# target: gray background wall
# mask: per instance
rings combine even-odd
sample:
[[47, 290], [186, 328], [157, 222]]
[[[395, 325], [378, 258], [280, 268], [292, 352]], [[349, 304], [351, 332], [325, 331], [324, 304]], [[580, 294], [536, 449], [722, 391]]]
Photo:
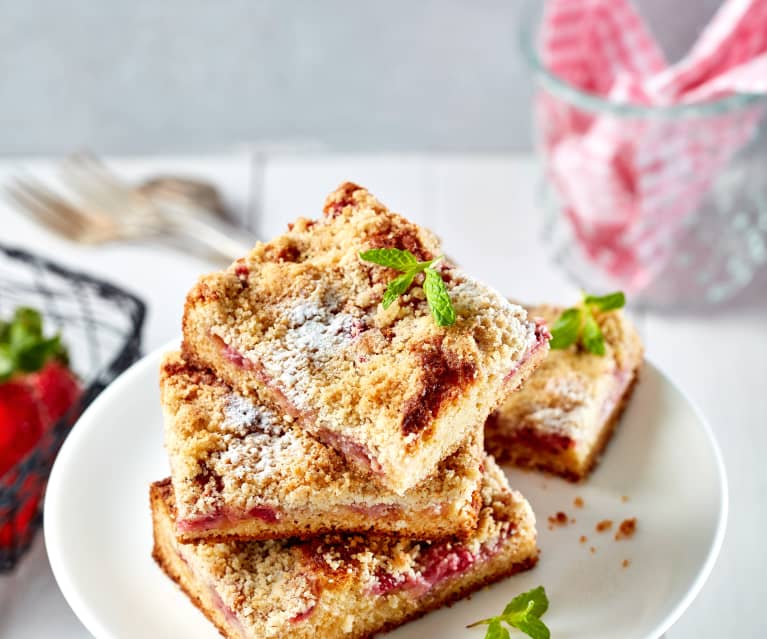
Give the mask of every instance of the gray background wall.
[[[531, 140], [529, 113], [531, 78], [517, 51], [516, 35], [524, 0], [417, 0], [361, 1], [239, 0], [204, 2], [200, 0], [0, 0], [0, 153], [63, 153], [85, 144], [101, 152], [183, 151], [209, 149], [245, 142], [317, 145], [342, 150], [515, 150], [528, 148]], [[679, 55], [706, 17], [719, 5], [719, 0], [645, 0], [638, 2], [673, 58]]]

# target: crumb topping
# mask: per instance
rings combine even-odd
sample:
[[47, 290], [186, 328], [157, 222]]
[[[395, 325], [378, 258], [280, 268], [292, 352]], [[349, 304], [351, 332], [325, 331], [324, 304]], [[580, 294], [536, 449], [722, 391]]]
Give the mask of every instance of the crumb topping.
[[[539, 436], [557, 437], [587, 449], [598, 435], [603, 421], [611, 412], [642, 360], [642, 346], [636, 331], [622, 311], [595, 314], [605, 338], [606, 354], [599, 356], [579, 349], [575, 346], [565, 350], [550, 351], [546, 358], [519, 391], [510, 394], [495, 417], [495, 423], [509, 434], [531, 432]], [[551, 305], [528, 308], [530, 317], [541, 317], [549, 324], [554, 322], [563, 309]]]
[[360, 506], [389, 504], [420, 509], [432, 508], [444, 504], [464, 504], [465, 509], [473, 509], [472, 498], [480, 483], [481, 433], [441, 464], [437, 473], [424, 483], [399, 497], [348, 465], [338, 453], [312, 438], [265, 404], [259, 404], [235, 392], [224, 383], [189, 366], [178, 353], [169, 353], [164, 359], [160, 377], [162, 400], [165, 416], [165, 440], [170, 459], [178, 510], [182, 519], [196, 519], [216, 515], [223, 509], [246, 512], [266, 506], [282, 511], [307, 507], [318, 508], [340, 505]]
[[480, 524], [475, 533], [466, 541], [429, 542], [359, 535], [330, 535], [306, 541], [278, 540], [262, 542], [236, 542], [179, 545], [179, 550], [198, 574], [207, 575], [221, 599], [247, 631], [255, 636], [276, 637], [288, 622], [297, 619], [320, 602], [324, 593], [347, 588], [367, 593], [371, 596], [382, 596], [393, 590], [409, 589], [418, 597], [435, 584], [498, 552], [503, 544], [528, 542], [534, 535], [534, 517], [529, 505], [520, 494], [509, 489], [505, 477], [492, 459], [488, 459], [483, 482]]
[[[210, 344], [215, 336], [231, 360], [262, 375], [259, 384], [240, 374], [236, 379], [223, 369], [218, 372], [245, 394], [257, 393], [260, 384], [279, 401], [285, 401], [316, 428], [344, 435], [365, 446], [374, 459], [383, 459], [387, 472], [396, 467], [412, 475], [418, 468], [403, 466], [403, 459], [427, 447], [435, 450], [424, 473], [462, 441], [474, 424], [453, 417], [459, 412], [483, 415], [498, 405], [504, 393], [504, 379], [537, 343], [534, 323], [528, 320], [526, 311], [448, 263], [438, 265], [457, 315], [455, 326], [439, 328], [432, 319], [422, 287], [417, 282], [385, 311], [379, 303], [395, 271], [362, 261], [359, 252], [373, 247], [407, 248], [420, 259], [430, 259], [442, 253], [436, 236], [388, 210], [365, 189], [346, 183], [328, 197], [322, 220], [298, 219], [285, 234], [268, 243], [261, 243], [227, 270], [204, 276], [189, 294], [184, 319], [184, 344], [198, 361], [215, 368], [218, 362]], [[439, 432], [433, 426], [444, 418], [444, 425]]]

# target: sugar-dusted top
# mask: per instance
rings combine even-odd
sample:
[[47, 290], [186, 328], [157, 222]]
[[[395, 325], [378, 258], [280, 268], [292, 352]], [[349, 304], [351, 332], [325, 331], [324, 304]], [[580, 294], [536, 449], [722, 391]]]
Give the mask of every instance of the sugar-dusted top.
[[[584, 350], [575, 345], [565, 350], [552, 350], [519, 391], [511, 393], [498, 412], [506, 427], [531, 428], [537, 432], [563, 435], [578, 442], [586, 434], [598, 433], [607, 415], [602, 415], [602, 408], [607, 402], [620, 400], [620, 396], [614, 394], [622, 391], [629, 376], [642, 362], [642, 345], [635, 328], [622, 311], [596, 312], [595, 317], [605, 338], [605, 355], [600, 356]], [[550, 327], [564, 309], [556, 306], [542, 305], [528, 309], [530, 316], [543, 318]]]
[[302, 414], [311, 415], [319, 427], [363, 441], [374, 457], [392, 446], [400, 455], [432, 441], [435, 421], [448, 411], [471, 401], [469, 389], [492, 388], [493, 407], [502, 399], [500, 380], [515, 369], [536, 342], [535, 325], [527, 320], [526, 311], [445, 261], [438, 266], [458, 317], [454, 326], [438, 327], [430, 314], [420, 279], [385, 311], [380, 304], [385, 288], [398, 272], [360, 260], [359, 251], [384, 247], [410, 250], [420, 261], [437, 257], [442, 251], [435, 235], [387, 209], [365, 189], [346, 182], [327, 198], [322, 220], [298, 219], [285, 234], [270, 242], [257, 244], [253, 251], [226, 270], [203, 277], [188, 296], [184, 325], [185, 341], [190, 352], [196, 352], [195, 342], [204, 331], [218, 339], [232, 356], [259, 370], [266, 382]]
[[319, 508], [337, 505], [398, 504], [404, 503], [424, 507], [465, 500], [469, 503], [478, 486], [483, 455], [480, 433], [441, 464], [435, 476], [401, 496], [395, 495], [348, 465], [336, 451], [320, 443], [284, 419], [281, 413], [237, 393], [212, 374], [189, 366], [178, 353], [169, 353], [164, 358], [159, 376], [165, 421], [165, 439], [171, 466], [178, 510], [182, 518], [204, 517], [216, 513], [223, 507], [248, 512], [257, 507], [292, 508]]
[[482, 551], [492, 551], [503, 538], [513, 536], [529, 541], [535, 538], [535, 520], [529, 505], [519, 493], [510, 490], [504, 476], [492, 459], [488, 457], [482, 492], [483, 503], [477, 531], [466, 541], [430, 542], [356, 535], [329, 535], [301, 542], [287, 541], [210, 543], [182, 546], [184, 557], [215, 587], [223, 602], [235, 612], [247, 631], [259, 636], [272, 637], [284, 631], [285, 624], [312, 609], [324, 592], [346, 589], [374, 595], [383, 575], [388, 584], [429, 582], [429, 569], [437, 558], [452, 552], [469, 553], [479, 557]]

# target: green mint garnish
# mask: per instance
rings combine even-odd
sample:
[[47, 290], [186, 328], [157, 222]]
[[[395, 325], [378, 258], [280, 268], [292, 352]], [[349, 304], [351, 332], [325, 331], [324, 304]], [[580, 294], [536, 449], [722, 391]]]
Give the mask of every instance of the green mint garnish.
[[433, 317], [438, 326], [450, 326], [454, 324], [456, 320], [456, 315], [449, 296], [446, 286], [439, 273], [430, 267], [425, 270], [425, 278], [423, 288]]
[[551, 328], [550, 348], [555, 349], [565, 349], [577, 341], [582, 319], [580, 308], [571, 308], [564, 311]]
[[503, 623], [522, 632], [533, 639], [550, 639], [550, 631], [540, 618], [547, 611], [549, 603], [544, 587], [540, 586], [514, 597], [505, 608], [501, 615], [475, 622], [466, 627], [470, 628], [480, 625], [489, 625], [484, 639], [509, 639], [510, 635], [508, 629], [503, 626]]
[[591, 313], [586, 311], [581, 336], [582, 342], [585, 348], [592, 353], [602, 356], [605, 354], [604, 337], [598, 324]]
[[584, 295], [584, 303], [587, 305], [594, 306], [601, 311], [605, 312], [622, 308], [625, 304], [625, 294], [620, 291], [601, 296]]
[[406, 272], [414, 268], [418, 265], [418, 260], [410, 251], [391, 248], [382, 248], [378, 249], [373, 249], [366, 251], [360, 253], [360, 258], [366, 261], [372, 262], [379, 265], [389, 267], [399, 271]]
[[389, 283], [382, 299], [382, 305], [384, 309], [389, 308], [394, 301], [408, 290], [419, 273], [424, 273], [423, 289], [432, 315], [437, 325], [443, 327], [453, 325], [456, 320], [456, 315], [444, 282], [440, 274], [434, 267], [444, 256], [431, 260], [419, 262], [410, 251], [391, 248], [382, 248], [359, 252], [360, 259], [403, 272]]
[[606, 312], [622, 308], [625, 304], [625, 296], [623, 292], [615, 292], [603, 296], [583, 295], [583, 300], [579, 306], [566, 309], [551, 327], [550, 347], [555, 350], [568, 348], [577, 342], [586, 350], [602, 357], [606, 352], [603, 334], [593, 314], [595, 310]]
[[388, 309], [395, 300], [409, 289], [416, 275], [416, 271], [411, 270], [397, 277], [389, 283], [382, 299], [382, 305], [384, 309]]
[[59, 334], [47, 339], [43, 334], [42, 317], [38, 311], [30, 308], [21, 307], [16, 310], [10, 322], [0, 322], [0, 382], [7, 381], [15, 372], [34, 372], [40, 370], [48, 360], [54, 358], [66, 363], [67, 359], [67, 353], [61, 342]]

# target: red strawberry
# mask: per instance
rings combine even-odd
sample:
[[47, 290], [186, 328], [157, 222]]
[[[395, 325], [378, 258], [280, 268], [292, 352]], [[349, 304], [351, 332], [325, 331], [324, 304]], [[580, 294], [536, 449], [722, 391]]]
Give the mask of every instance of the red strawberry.
[[49, 360], [41, 371], [29, 376], [29, 380], [35, 389], [46, 410], [50, 427], [63, 416], [78, 398], [80, 394], [80, 387], [72, 372], [57, 360]]
[[1, 476], [35, 446], [43, 431], [43, 420], [37, 400], [32, 390], [26, 382], [13, 380], [0, 384], [0, 474]]

